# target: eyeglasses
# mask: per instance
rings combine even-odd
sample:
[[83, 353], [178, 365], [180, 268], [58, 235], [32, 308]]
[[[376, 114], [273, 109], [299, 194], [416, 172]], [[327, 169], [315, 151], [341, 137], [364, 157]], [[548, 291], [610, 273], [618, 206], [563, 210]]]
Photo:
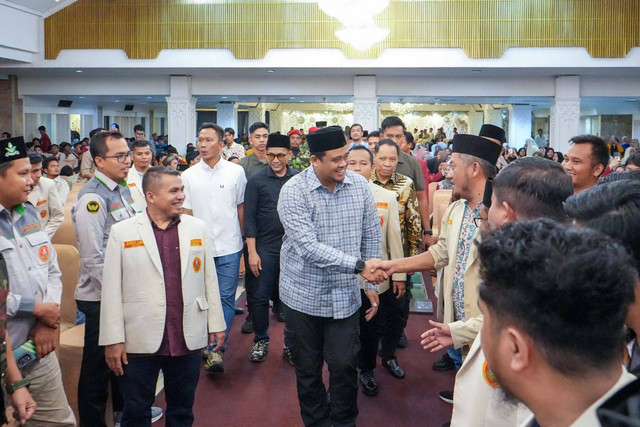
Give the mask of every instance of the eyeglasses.
[[129, 153], [123, 153], [111, 156], [98, 156], [106, 159], [109, 158], [113, 158], [117, 160], [117, 162], [121, 163], [125, 163], [126, 159], [131, 160], [132, 156], [132, 152], [127, 152]]
[[473, 220], [476, 227], [481, 227], [482, 223], [482, 221], [487, 221], [488, 219], [489, 218], [475, 217]]
[[268, 160], [272, 161], [276, 158], [280, 161], [284, 161], [287, 155], [288, 154], [278, 153], [280, 154], [267, 153], [266, 155]]

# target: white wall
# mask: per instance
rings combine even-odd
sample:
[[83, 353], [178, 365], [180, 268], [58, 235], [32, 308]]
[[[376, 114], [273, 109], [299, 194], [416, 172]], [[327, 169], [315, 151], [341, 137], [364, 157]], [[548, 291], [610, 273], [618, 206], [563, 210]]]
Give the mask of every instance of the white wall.
[[0, 40], [0, 58], [10, 59], [20, 61], [26, 61], [30, 62], [33, 58], [33, 54], [39, 51], [44, 42], [40, 40], [40, 27], [44, 25], [41, 17], [9, 3], [0, 3], [0, 14], [2, 25]]

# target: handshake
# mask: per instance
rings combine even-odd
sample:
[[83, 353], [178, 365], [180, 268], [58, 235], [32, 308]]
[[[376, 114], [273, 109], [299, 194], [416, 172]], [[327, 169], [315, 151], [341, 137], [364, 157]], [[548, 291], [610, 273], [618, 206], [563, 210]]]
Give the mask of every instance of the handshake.
[[368, 282], [374, 284], [379, 284], [383, 282], [389, 278], [393, 273], [391, 261], [385, 261], [378, 259], [373, 258], [366, 261], [365, 264], [365, 269], [360, 273], [363, 278]]

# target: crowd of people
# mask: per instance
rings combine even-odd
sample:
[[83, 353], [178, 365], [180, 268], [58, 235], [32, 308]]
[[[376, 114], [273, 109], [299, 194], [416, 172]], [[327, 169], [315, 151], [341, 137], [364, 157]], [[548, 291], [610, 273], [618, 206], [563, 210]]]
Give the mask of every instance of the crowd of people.
[[[273, 132], [261, 121], [250, 125], [246, 146], [233, 129], [204, 122], [183, 156], [162, 137], [147, 139], [144, 127], [136, 124], [133, 138], [126, 140], [115, 123], [108, 129], [97, 128], [82, 142], [53, 144], [42, 126], [39, 137], [27, 145], [21, 137], [0, 139], [0, 279], [0, 334], [6, 317], [6, 366], [2, 368], [16, 419], [37, 425], [104, 426], [109, 390], [120, 427], [149, 425], [164, 414], [154, 406], [156, 382], [161, 370], [164, 376], [167, 426], [193, 425], [195, 393], [203, 363], [207, 374], [224, 375], [230, 328], [237, 313], [236, 292], [243, 269], [248, 312], [240, 331], [254, 336], [248, 359], [259, 364], [270, 354], [269, 309], [285, 325], [282, 355], [295, 371], [300, 414], [305, 426], [356, 425], [358, 388], [368, 397], [379, 393], [375, 372], [378, 355], [382, 367], [398, 380], [407, 376], [396, 350], [405, 345], [413, 276], [417, 271], [436, 282], [437, 317], [420, 337], [425, 350], [443, 354], [432, 369], [457, 371], [454, 389], [439, 392], [440, 399], [453, 404], [452, 426], [604, 426], [635, 413], [624, 403], [640, 393], [640, 354], [635, 334], [640, 328], [639, 261], [640, 156], [637, 140], [611, 138], [608, 143], [594, 135], [573, 136], [566, 154], [551, 149], [541, 133], [518, 150], [507, 143], [503, 128], [484, 124], [478, 135], [444, 132], [444, 128], [409, 132], [400, 117], [384, 118], [379, 129], [367, 131], [359, 123], [344, 129], [319, 122], [307, 131]], [[54, 348], [60, 323], [61, 275], [51, 240], [64, 220], [64, 208], [73, 185], [80, 187], [70, 212], [81, 261], [75, 297], [85, 334], [78, 393], [78, 421], [68, 405]], [[429, 183], [451, 193], [451, 200], [438, 225], [429, 214]], [[34, 360], [14, 359], [12, 349], [33, 348]], [[321, 377], [324, 363], [329, 367], [328, 388]]]

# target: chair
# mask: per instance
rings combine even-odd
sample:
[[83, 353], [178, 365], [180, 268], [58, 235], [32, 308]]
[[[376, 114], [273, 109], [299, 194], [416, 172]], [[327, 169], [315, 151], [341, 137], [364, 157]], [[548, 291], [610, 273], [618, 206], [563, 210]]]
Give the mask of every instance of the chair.
[[63, 286], [61, 304], [61, 332], [70, 329], [76, 325], [76, 306], [74, 294], [77, 285], [80, 265], [80, 257], [78, 251], [74, 246], [63, 244], [53, 244], [58, 257], [58, 263], [62, 274], [61, 279]]
[[65, 217], [62, 223], [52, 238], [52, 243], [57, 244], [69, 245], [75, 247], [77, 250], [77, 244], [75, 236], [75, 229], [72, 221], [71, 210], [73, 206], [73, 202], [67, 202], [64, 206], [64, 213]]

